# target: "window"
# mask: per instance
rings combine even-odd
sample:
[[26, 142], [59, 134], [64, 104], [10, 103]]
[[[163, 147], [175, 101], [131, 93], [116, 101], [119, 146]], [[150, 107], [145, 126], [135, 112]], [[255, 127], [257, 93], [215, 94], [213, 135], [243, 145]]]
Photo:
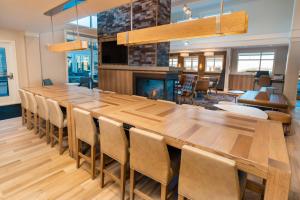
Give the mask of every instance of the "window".
[[178, 65], [178, 57], [170, 57], [169, 60], [169, 66], [173, 67], [177, 67]]
[[[67, 53], [68, 73], [69, 82], [72, 83], [79, 83], [80, 77], [89, 77], [96, 81], [97, 79], [98, 81], [98, 44], [96, 39], [92, 38], [83, 38], [81, 39], [89, 41], [88, 45], [89, 48], [85, 50], [79, 51], [71, 51]], [[67, 41], [70, 41], [74, 40], [74, 36], [70, 35], [67, 35]]]
[[223, 56], [210, 56], [205, 58], [206, 63], [205, 66], [205, 71], [208, 72], [221, 72], [223, 68], [223, 64], [224, 58]]
[[198, 56], [192, 56], [188, 57], [184, 57], [184, 66], [186, 70], [190, 70], [197, 71], [198, 69], [198, 62], [199, 64]]
[[[89, 16], [79, 19], [78, 20], [78, 25], [81, 26], [94, 29], [97, 29], [97, 16]], [[77, 25], [77, 20], [73, 20], [75, 21], [71, 21], [70, 23], [76, 25]]]
[[238, 72], [258, 71], [269, 71], [271, 74], [272, 72], [274, 63], [275, 53], [273, 52], [252, 52], [250, 53], [239, 53], [238, 56]]

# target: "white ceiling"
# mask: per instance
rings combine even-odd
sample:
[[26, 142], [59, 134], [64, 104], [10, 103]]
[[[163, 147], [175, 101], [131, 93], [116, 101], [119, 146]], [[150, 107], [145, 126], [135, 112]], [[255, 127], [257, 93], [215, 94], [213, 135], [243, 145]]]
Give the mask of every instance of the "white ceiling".
[[[0, 0], [0, 28], [37, 33], [42, 32], [47, 32], [51, 31], [51, 24], [50, 17], [43, 15], [44, 12], [66, 1], [67, 0]], [[87, 1], [78, 5], [79, 14], [79, 18], [82, 17], [87, 16], [116, 7], [131, 2], [131, 0], [87, 0]], [[53, 18], [55, 30], [59, 30], [63, 28], [65, 24], [75, 19], [76, 19], [75, 8], [72, 8], [54, 16]]]

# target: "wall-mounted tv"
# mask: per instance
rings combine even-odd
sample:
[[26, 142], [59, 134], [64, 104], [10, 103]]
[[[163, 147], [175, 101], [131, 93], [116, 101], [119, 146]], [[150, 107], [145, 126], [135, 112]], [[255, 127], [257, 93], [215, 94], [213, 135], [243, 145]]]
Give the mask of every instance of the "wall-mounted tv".
[[106, 42], [102, 42], [102, 63], [105, 64], [128, 64], [128, 47], [123, 45], [117, 45], [117, 41], [108, 41]]

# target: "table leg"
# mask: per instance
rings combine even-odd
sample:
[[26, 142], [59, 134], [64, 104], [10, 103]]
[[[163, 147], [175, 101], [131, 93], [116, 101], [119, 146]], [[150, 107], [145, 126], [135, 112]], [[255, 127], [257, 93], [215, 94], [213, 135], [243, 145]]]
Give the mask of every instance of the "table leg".
[[73, 107], [71, 103], [68, 103], [67, 108], [67, 118], [68, 134], [68, 141], [69, 151], [69, 155], [74, 158], [75, 156], [75, 150], [77, 149], [73, 149], [76, 147], [75, 142], [74, 129], [73, 114]]
[[287, 200], [289, 195], [290, 184], [291, 178], [291, 174], [289, 170], [283, 169], [286, 167], [280, 163], [276, 163], [282, 166], [276, 167], [270, 166], [266, 184], [264, 200]]

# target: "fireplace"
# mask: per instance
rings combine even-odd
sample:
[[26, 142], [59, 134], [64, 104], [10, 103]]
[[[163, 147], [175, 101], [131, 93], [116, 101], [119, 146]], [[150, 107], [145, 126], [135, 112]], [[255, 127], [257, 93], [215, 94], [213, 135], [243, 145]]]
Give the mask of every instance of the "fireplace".
[[138, 72], [134, 72], [133, 75], [133, 93], [136, 95], [144, 96], [148, 98], [157, 99], [161, 99], [173, 101], [175, 100], [174, 90], [175, 88], [175, 83], [178, 79], [178, 73], [176, 72], [155, 72], [157, 73], [151, 72], [144, 72], [146, 73]]

